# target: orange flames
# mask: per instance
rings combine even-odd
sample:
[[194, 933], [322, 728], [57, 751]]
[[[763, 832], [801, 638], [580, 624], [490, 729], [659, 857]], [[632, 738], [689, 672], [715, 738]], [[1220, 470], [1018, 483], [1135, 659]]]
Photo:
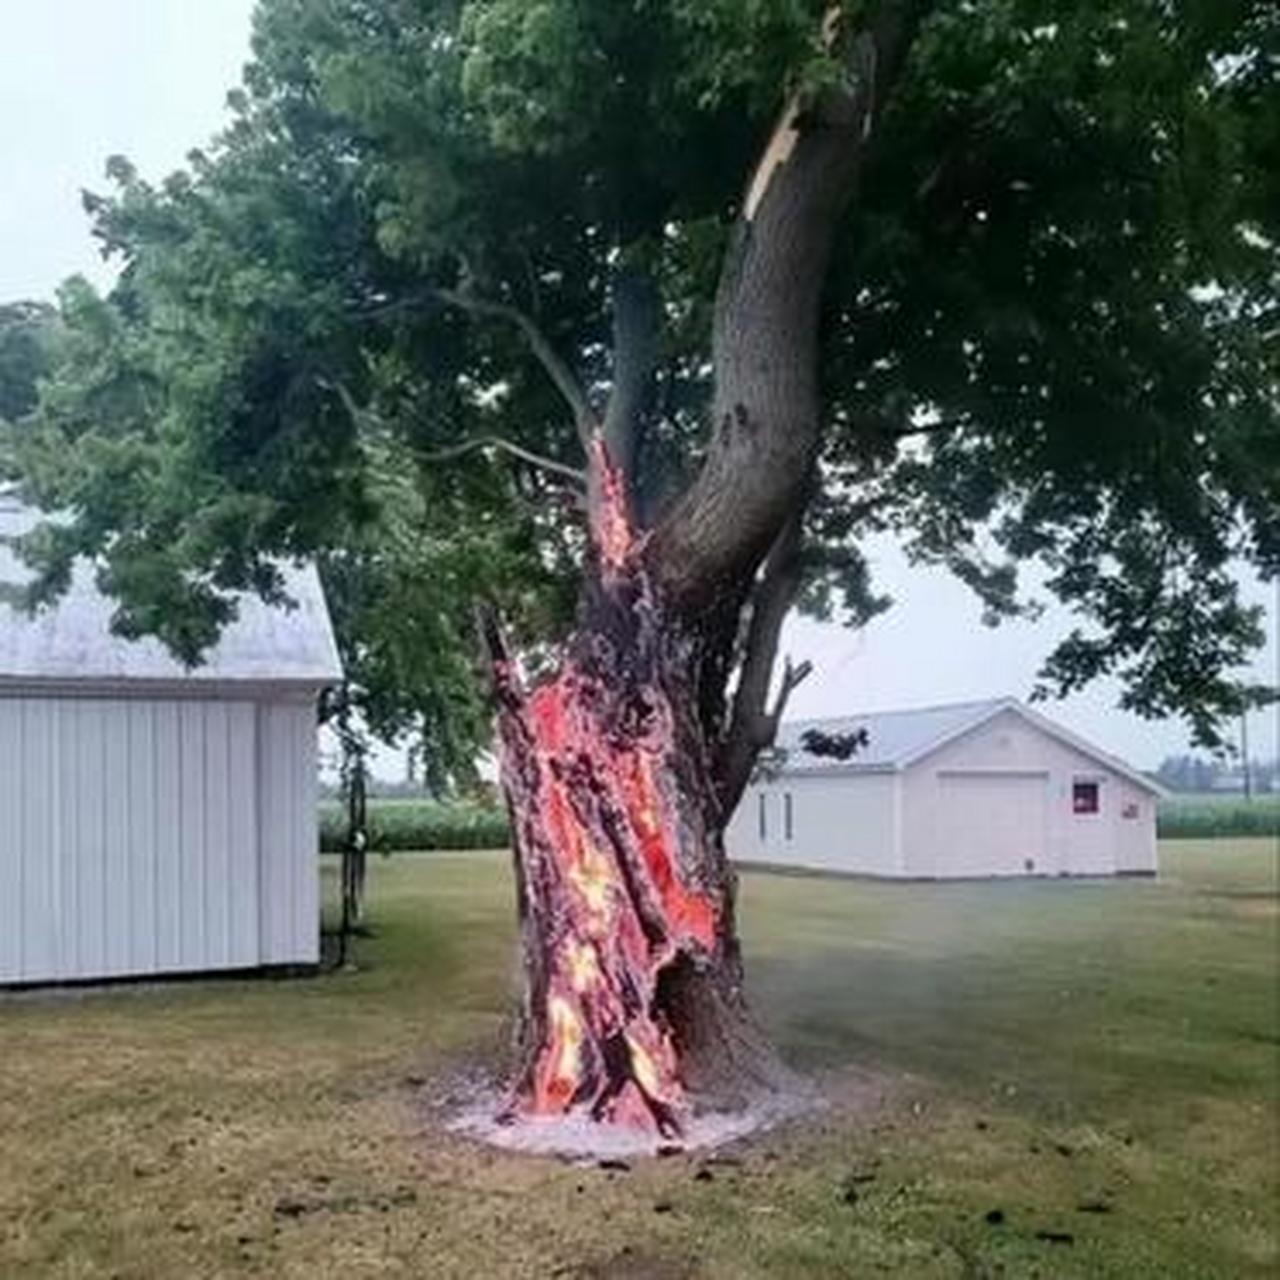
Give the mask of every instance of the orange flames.
[[[520, 712], [519, 763], [512, 758], [511, 739], [505, 738], [507, 780], [532, 800], [520, 839], [527, 888], [542, 922], [547, 950], [534, 1012], [544, 1036], [516, 1104], [526, 1114], [557, 1115], [579, 1110], [600, 1121], [635, 1126], [667, 1135], [679, 1133], [684, 1096], [670, 1030], [655, 1006], [660, 972], [682, 952], [710, 951], [715, 946], [720, 909], [717, 899], [683, 883], [676, 840], [680, 827], [672, 787], [663, 785], [674, 751], [673, 719], [662, 690], [646, 686], [645, 699], [650, 713], [643, 731], [621, 733], [603, 718], [601, 681], [570, 662], [557, 678], [531, 691]], [[601, 452], [605, 502], [594, 531], [605, 567], [617, 574], [625, 572], [636, 547], [618, 479]]]
[[610, 570], [617, 571], [623, 568], [635, 550], [635, 540], [629, 516], [625, 488], [616, 468], [611, 463], [603, 441], [597, 439], [594, 443], [594, 465], [601, 487], [601, 497], [593, 516], [593, 536], [604, 564]]

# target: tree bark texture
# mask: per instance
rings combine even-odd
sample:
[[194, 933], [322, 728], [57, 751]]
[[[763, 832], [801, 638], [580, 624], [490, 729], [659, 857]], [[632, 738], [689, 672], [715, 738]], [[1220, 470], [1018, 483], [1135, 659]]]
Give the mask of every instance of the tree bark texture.
[[777, 1078], [777, 1064], [746, 1012], [734, 915], [734, 881], [722, 846], [719, 804], [690, 681], [695, 639], [668, 619], [648, 577], [619, 482], [601, 449], [604, 498], [596, 530], [597, 553], [580, 623], [557, 676], [526, 689], [499, 638], [493, 636], [504, 785], [511, 804], [525, 979], [512, 1110], [516, 1114], [583, 1114], [677, 1138], [694, 1105], [735, 1107]]
[[788, 105], [752, 176], [721, 272], [713, 320], [712, 355], [715, 387], [710, 448], [702, 471], [656, 533], [651, 550], [655, 574], [672, 600], [692, 609], [703, 608], [745, 571], [755, 572], [809, 482], [820, 439], [821, 405], [818, 375], [818, 344], [822, 294], [835, 237], [860, 181], [875, 122], [896, 79], [926, 6], [923, 0], [885, 0], [861, 31], [844, 31], [841, 5], [829, 10], [823, 33], [845, 66], [845, 84], [810, 98], [799, 93]]

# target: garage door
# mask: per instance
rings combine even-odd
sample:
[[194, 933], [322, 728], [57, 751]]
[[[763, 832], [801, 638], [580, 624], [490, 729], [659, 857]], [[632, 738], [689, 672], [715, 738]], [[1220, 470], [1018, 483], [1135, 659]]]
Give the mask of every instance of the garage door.
[[939, 837], [935, 846], [937, 876], [992, 876], [1050, 872], [1046, 863], [1047, 773], [1003, 773], [951, 771], [939, 773]]

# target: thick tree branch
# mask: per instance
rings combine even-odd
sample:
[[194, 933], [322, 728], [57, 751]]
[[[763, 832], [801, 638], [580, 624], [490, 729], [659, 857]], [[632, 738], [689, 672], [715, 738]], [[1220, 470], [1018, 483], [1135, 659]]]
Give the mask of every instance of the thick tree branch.
[[692, 613], [705, 607], [709, 598], [755, 570], [800, 498], [819, 445], [818, 331], [821, 299], [834, 237], [858, 184], [877, 119], [899, 73], [927, 3], [923, 0], [882, 0], [862, 30], [843, 31], [838, 5], [829, 14], [823, 30], [847, 68], [844, 86], [792, 101], [769, 141], [751, 181], [722, 271], [713, 326], [715, 385], [711, 444], [702, 471], [656, 532], [651, 547], [656, 572], [669, 598]]
[[768, 706], [768, 696], [782, 627], [801, 583], [801, 516], [798, 511], [787, 523], [770, 552], [752, 598], [742, 665], [720, 758], [719, 779], [721, 804], [726, 815], [734, 810], [748, 782], [760, 751], [772, 744], [788, 699], [796, 686], [810, 673], [808, 662], [793, 668], [788, 659], [780, 691], [772, 710]]
[[629, 485], [634, 483], [637, 457], [649, 404], [659, 349], [658, 340], [661, 316], [660, 299], [651, 274], [641, 267], [628, 266], [618, 269], [613, 281], [613, 384], [602, 427], [603, 437], [611, 461]]

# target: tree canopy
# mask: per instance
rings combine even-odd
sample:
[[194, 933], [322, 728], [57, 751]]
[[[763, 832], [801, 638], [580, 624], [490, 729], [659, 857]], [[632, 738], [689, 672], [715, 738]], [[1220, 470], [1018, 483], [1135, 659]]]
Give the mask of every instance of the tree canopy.
[[[671, 511], [716, 448], [710, 339], [718, 276], [753, 165], [788, 101], [808, 103], [850, 71], [823, 27], [826, 0], [261, 0], [252, 53], [225, 132], [157, 186], [114, 158], [110, 194], [85, 197], [97, 238], [123, 271], [106, 298], [74, 280], [60, 293], [61, 359], [11, 446], [32, 494], [75, 515], [27, 547], [42, 571], [35, 598], [57, 593], [76, 554], [95, 558], [125, 633], [154, 633], [194, 661], [234, 610], [235, 590], [277, 594], [279, 556], [320, 558], [355, 686], [378, 733], [420, 737], [442, 776], [467, 761], [486, 731], [473, 655], [472, 602], [491, 599], [534, 655], [569, 617], [583, 544], [581, 414], [624, 403], [646, 428], [626, 436], [645, 522]], [[1280, 18], [1263, 0], [953, 0], [928, 6], [897, 70], [866, 57], [855, 70], [879, 115], [827, 276], [821, 337], [822, 432], [817, 476], [800, 527], [791, 603], [859, 625], [883, 607], [858, 546], [873, 531], [895, 530], [916, 560], [944, 564], [979, 593], [993, 621], [1021, 610], [1016, 564], [1037, 559], [1080, 625], [1044, 662], [1045, 691], [1064, 694], [1105, 673], [1121, 678], [1125, 705], [1145, 716], [1182, 715], [1201, 743], [1216, 743], [1221, 720], [1268, 694], [1231, 676], [1261, 639], [1258, 615], [1238, 599], [1232, 561], [1280, 573], [1280, 419], [1278, 413]], [[846, 21], [890, 6], [852, 3]]]

